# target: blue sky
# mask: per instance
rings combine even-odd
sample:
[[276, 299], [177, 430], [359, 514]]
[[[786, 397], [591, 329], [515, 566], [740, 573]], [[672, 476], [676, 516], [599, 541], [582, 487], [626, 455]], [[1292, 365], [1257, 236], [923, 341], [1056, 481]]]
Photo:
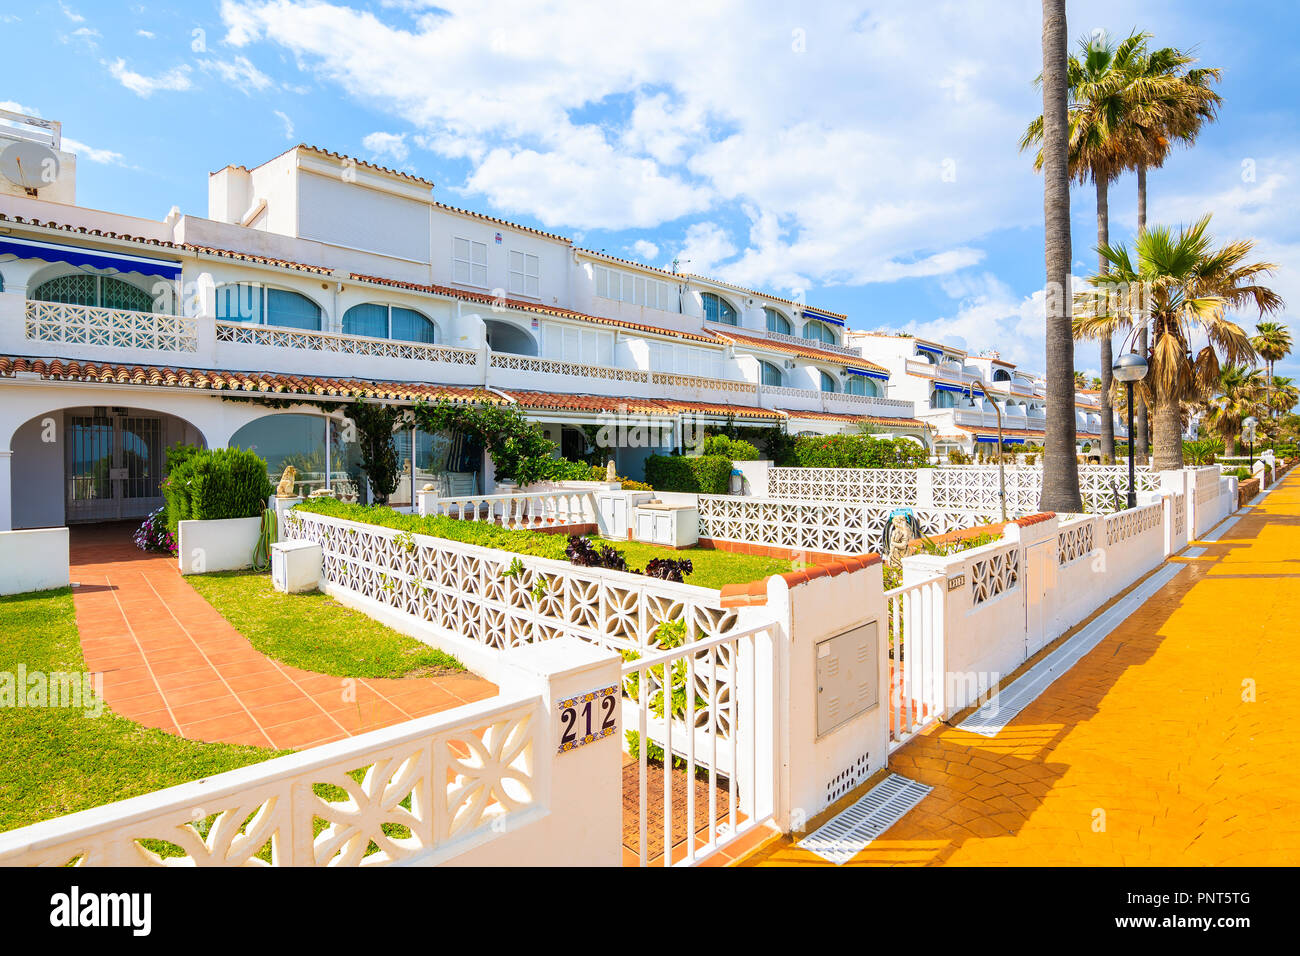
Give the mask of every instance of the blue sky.
[[[229, 163], [254, 165], [301, 141], [418, 173], [435, 182], [438, 199], [568, 235], [582, 245], [665, 267], [677, 255], [693, 270], [846, 312], [854, 328], [904, 328], [1042, 368], [1042, 185], [1015, 140], [1042, 103], [1031, 82], [1040, 67], [1038, 0], [853, 3], [520, 3], [503, 0], [232, 0], [176, 6], [70, 1], [9, 7], [1, 16], [0, 102], [59, 120], [79, 156], [79, 203], [156, 219], [170, 210], [206, 214], [206, 173]], [[1300, 307], [1300, 125], [1294, 105], [1300, 12], [1287, 1], [1233, 6], [1196, 0], [1134, 4], [1072, 0], [1068, 5], [1071, 37], [1144, 29], [1160, 44], [1194, 48], [1204, 64], [1223, 68], [1221, 120], [1149, 178], [1151, 221], [1184, 223], [1212, 211], [1216, 238], [1256, 238], [1259, 256], [1279, 263], [1273, 286]], [[1073, 196], [1075, 274], [1094, 268], [1095, 212], [1091, 186]], [[1111, 188], [1112, 241], [1134, 229], [1135, 183], [1128, 175]], [[1095, 346], [1081, 344], [1077, 365], [1095, 371]]]

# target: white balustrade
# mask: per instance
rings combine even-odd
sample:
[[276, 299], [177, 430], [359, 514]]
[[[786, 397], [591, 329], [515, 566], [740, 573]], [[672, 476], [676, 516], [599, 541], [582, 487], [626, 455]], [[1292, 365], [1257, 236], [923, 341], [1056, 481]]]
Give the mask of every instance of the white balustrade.
[[556, 491], [541, 493], [520, 493], [439, 497], [427, 492], [417, 492], [419, 514], [434, 516], [440, 515], [468, 521], [482, 521], [510, 529], [533, 529], [590, 524], [596, 521], [595, 493], [590, 491]]
[[28, 300], [25, 309], [25, 336], [27, 341], [131, 349], [142, 349], [177, 352], [195, 352], [198, 348], [197, 320], [192, 317], [60, 303]]

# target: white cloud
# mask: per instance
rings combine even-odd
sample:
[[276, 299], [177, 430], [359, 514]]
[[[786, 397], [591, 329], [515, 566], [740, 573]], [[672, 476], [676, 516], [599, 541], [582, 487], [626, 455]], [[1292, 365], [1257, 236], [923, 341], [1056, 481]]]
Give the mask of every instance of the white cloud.
[[285, 138], [289, 140], [293, 140], [295, 135], [295, 127], [291, 118], [285, 112], [278, 110], [274, 110], [273, 113], [283, 123]]
[[62, 140], [62, 148], [77, 155], [78, 159], [85, 159], [98, 164], [125, 166], [123, 154], [110, 150], [92, 147], [77, 140], [64, 136]]
[[[1042, 182], [1015, 143], [1042, 103], [1031, 82], [1040, 69], [1040, 17], [1030, 0], [990, 17], [985, 5], [940, 1], [873, 5], [837, 0], [801, 7], [796, 18], [777, 0], [665, 0], [653, 5], [540, 5], [508, 0], [389, 0], [366, 10], [344, 0], [221, 0], [226, 42], [237, 49], [269, 44], [285, 52], [320, 85], [342, 90], [359, 104], [410, 126], [409, 143], [469, 166], [462, 192], [507, 214], [529, 216], [563, 233], [669, 227], [653, 243], [694, 259], [688, 269], [775, 291], [945, 277], [983, 266], [988, 235], [1042, 230]], [[1266, 230], [1280, 256], [1300, 237], [1284, 220], [1300, 195], [1287, 184], [1290, 205], [1245, 189], [1240, 198], [1189, 180], [1188, 211], [1221, 202], [1233, 210], [1231, 224]], [[947, 321], [975, 333], [974, 322], [988, 321], [990, 337], [1018, 327], [1032, 302], [1019, 292], [986, 290], [956, 300]], [[1195, 16], [1171, 6], [1152, 10], [1144, 27], [1173, 38], [1204, 26]], [[1075, 255], [1080, 273], [1091, 269], [1090, 197], [1077, 190]], [[1127, 22], [1132, 10], [1119, 0], [1096, 0], [1074, 32], [1096, 24]], [[1132, 202], [1131, 176], [1112, 192], [1112, 223], [1122, 224]], [[1042, 366], [1041, 332], [1023, 356]], [[1257, 193], [1276, 171], [1260, 158]], [[1153, 216], [1168, 214], [1153, 191]], [[1167, 189], [1169, 169], [1151, 177]], [[796, 26], [807, 45], [791, 43]]]
[[66, 3], [60, 2], [59, 6], [65, 16], [72, 22], [77, 23], [81, 23], [85, 21], [84, 17], [69, 7]]
[[148, 39], [152, 39], [156, 36], [153, 32], [143, 29], [138, 29], [136, 32], [138, 36]]
[[409, 148], [405, 141], [405, 134], [400, 134], [376, 131], [365, 136], [362, 141], [363, 147], [373, 157], [387, 157], [396, 163], [404, 162], [409, 156]]
[[206, 72], [215, 74], [226, 84], [234, 87], [247, 95], [256, 92], [262, 92], [275, 86], [274, 81], [254, 65], [245, 56], [239, 55], [230, 60], [210, 59], [201, 60], [199, 66]]
[[192, 88], [190, 77], [192, 71], [187, 63], [154, 76], [145, 75], [127, 68], [124, 59], [120, 58], [106, 65], [111, 75], [125, 87], [143, 98], [148, 98], [156, 91], [185, 91]]
[[659, 254], [659, 247], [654, 243], [647, 240], [637, 240], [632, 245], [632, 251], [638, 256], [644, 260], [651, 261], [657, 258]]

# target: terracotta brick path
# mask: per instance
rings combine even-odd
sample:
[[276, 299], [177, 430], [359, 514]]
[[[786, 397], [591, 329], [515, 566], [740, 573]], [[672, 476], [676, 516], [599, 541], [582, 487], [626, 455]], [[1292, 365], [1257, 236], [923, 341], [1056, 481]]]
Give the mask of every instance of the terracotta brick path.
[[115, 523], [73, 529], [71, 554], [76, 616], [87, 669], [103, 673], [105, 702], [120, 716], [192, 739], [247, 744], [280, 749], [302, 749], [496, 695], [496, 686], [469, 673], [426, 679], [348, 679], [308, 672], [277, 662], [259, 652], [182, 578], [172, 558], [140, 552], [129, 539], [134, 525]]
[[[936, 788], [917, 806], [849, 865], [1294, 865], [1300, 862], [1300, 673], [1295, 641], [1300, 630], [1300, 479], [1300, 473], [1289, 476], [1199, 557], [1180, 558], [1181, 572], [991, 740], [943, 725], [903, 746], [892, 758], [891, 769]], [[831, 865], [781, 839], [744, 862], [762, 865]]]

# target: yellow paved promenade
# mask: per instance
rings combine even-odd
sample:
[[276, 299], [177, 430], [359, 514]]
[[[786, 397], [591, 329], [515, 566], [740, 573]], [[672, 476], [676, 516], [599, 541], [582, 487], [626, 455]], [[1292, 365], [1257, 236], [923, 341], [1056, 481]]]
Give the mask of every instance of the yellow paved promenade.
[[[933, 786], [934, 792], [848, 865], [1300, 865], [1300, 470], [1283, 480], [1200, 557], [1178, 559], [1184, 570], [991, 740], [944, 726], [907, 744], [892, 759], [891, 770]], [[783, 839], [759, 851], [742, 865], [831, 865]]]

